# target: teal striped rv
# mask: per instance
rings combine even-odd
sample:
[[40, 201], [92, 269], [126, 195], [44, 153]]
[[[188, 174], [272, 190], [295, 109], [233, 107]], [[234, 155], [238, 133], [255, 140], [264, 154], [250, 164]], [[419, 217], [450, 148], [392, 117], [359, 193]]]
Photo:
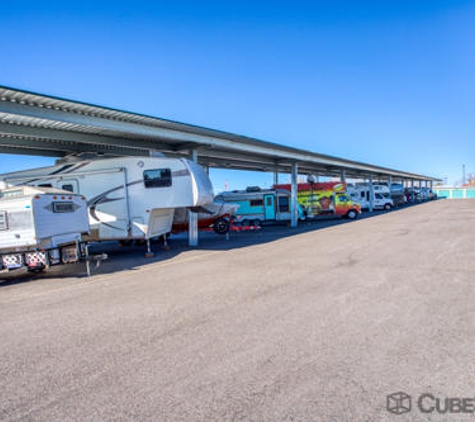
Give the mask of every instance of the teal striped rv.
[[[217, 195], [216, 199], [240, 205], [236, 213], [236, 222], [246, 225], [260, 225], [265, 222], [287, 221], [291, 221], [290, 200], [291, 195], [288, 190], [282, 189], [262, 189], [258, 187], [248, 187], [246, 190], [223, 192]], [[301, 221], [305, 219], [305, 215], [302, 209], [298, 203], [298, 217]]]

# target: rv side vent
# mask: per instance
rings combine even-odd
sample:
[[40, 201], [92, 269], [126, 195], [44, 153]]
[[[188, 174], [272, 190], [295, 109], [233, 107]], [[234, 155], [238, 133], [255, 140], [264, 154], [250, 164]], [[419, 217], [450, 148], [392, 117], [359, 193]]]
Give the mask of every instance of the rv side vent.
[[0, 230], [8, 230], [8, 226], [7, 211], [0, 211]]

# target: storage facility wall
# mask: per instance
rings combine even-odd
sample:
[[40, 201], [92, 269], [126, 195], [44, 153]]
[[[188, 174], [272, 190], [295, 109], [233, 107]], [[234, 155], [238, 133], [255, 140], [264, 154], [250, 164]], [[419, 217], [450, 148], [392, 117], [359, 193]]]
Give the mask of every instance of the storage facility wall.
[[475, 198], [475, 188], [443, 188], [439, 189], [435, 188], [433, 190], [436, 192], [439, 198], [460, 199], [466, 199]]

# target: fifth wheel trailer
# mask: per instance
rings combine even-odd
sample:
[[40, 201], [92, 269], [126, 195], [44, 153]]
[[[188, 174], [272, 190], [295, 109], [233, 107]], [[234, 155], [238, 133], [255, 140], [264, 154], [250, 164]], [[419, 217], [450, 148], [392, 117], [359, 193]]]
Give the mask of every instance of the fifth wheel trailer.
[[0, 175], [0, 179], [9, 185], [26, 185], [57, 188], [83, 195], [87, 198], [91, 234], [85, 238], [89, 241], [116, 240], [146, 240], [171, 232], [175, 209], [201, 206], [213, 202], [213, 189], [208, 176], [202, 167], [189, 160], [165, 157], [131, 157], [84, 159], [80, 157], [72, 157], [65, 160], [60, 160], [56, 165]]

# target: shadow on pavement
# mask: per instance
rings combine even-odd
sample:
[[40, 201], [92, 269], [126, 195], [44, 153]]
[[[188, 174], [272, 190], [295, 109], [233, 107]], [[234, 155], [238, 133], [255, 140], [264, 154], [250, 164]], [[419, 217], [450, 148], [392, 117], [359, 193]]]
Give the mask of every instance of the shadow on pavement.
[[[193, 250], [226, 251], [272, 242], [276, 240], [301, 234], [320, 230], [343, 224], [352, 224], [353, 221], [338, 217], [325, 216], [299, 223], [298, 228], [290, 228], [287, 223], [267, 224], [255, 231], [248, 231], [230, 232], [228, 236], [217, 234], [213, 232], [199, 232], [199, 247], [189, 247], [187, 234], [172, 235], [168, 241], [168, 248], [164, 248], [160, 242], [152, 244], [154, 256], [150, 258], [145, 257], [146, 249], [145, 244], [129, 246], [121, 246], [116, 242], [106, 242], [94, 244], [90, 248], [91, 254], [102, 253], [107, 253], [109, 258], [98, 266], [91, 264], [91, 275], [104, 274], [109, 274], [121, 271], [133, 270], [147, 265], [172, 259], [184, 252]], [[81, 263], [52, 267], [46, 271], [37, 274], [22, 270], [0, 273], [0, 288], [40, 279], [77, 278], [87, 278], [86, 263]], [[365, 212], [359, 215], [358, 220], [376, 217], [383, 214], [392, 213], [417, 205], [417, 203], [401, 206], [390, 211]]]

